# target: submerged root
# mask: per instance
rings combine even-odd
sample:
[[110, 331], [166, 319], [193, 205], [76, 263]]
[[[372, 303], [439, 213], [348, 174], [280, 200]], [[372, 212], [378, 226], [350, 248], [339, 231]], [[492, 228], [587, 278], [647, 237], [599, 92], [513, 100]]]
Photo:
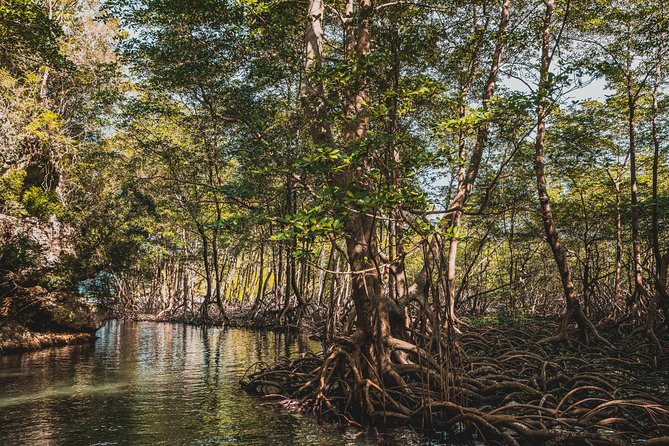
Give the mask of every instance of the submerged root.
[[669, 357], [654, 355], [653, 345], [646, 344], [647, 355], [637, 344], [616, 342], [616, 349], [591, 346], [572, 350], [561, 346], [539, 344], [546, 330], [525, 328], [501, 331], [494, 329], [471, 331], [458, 338], [459, 349], [467, 354], [443, 354], [449, 346], [415, 338], [413, 342], [391, 339], [388, 343], [391, 349], [403, 353], [390, 358], [403, 358], [402, 363], [390, 363], [386, 368], [374, 367], [353, 343], [342, 342], [331, 347], [324, 356], [309, 355], [292, 359], [285, 359], [274, 365], [262, 365], [248, 372], [241, 382], [247, 391], [260, 394], [270, 393], [295, 402], [293, 406], [328, 419], [351, 425], [369, 424], [388, 425], [405, 424], [444, 431], [456, 438], [471, 438], [506, 445], [549, 444], [564, 445], [577, 444], [610, 445], [646, 442], [641, 444], [664, 444], [669, 433]]

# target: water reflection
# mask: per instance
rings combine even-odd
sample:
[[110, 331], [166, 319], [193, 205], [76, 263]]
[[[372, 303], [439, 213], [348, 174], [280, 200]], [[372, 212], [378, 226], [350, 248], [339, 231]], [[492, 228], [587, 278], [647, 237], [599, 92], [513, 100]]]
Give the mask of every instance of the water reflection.
[[21, 355], [0, 356], [0, 445], [296, 445], [413, 445], [434, 444], [410, 430], [360, 432], [320, 425], [312, 417], [293, 414], [280, 414], [261, 406], [259, 400], [240, 391], [238, 380], [250, 365], [259, 360], [270, 362], [280, 356], [293, 355], [320, 347], [305, 337], [234, 329], [205, 329], [169, 324], [111, 322], [101, 330], [95, 345], [73, 346], [49, 349]]

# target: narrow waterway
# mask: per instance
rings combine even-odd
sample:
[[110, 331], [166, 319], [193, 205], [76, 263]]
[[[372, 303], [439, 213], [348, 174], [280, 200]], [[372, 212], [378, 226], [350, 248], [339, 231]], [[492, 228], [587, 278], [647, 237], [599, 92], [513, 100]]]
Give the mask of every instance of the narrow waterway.
[[263, 406], [259, 399], [245, 394], [237, 382], [251, 364], [261, 360], [269, 362], [281, 356], [296, 355], [309, 349], [318, 350], [320, 346], [304, 337], [235, 329], [205, 329], [172, 324], [111, 322], [100, 330], [95, 344], [47, 349], [30, 353], [0, 356], [0, 445], [280, 445], [417, 445], [438, 444], [409, 429], [362, 432], [319, 424], [313, 417], [276, 411]]

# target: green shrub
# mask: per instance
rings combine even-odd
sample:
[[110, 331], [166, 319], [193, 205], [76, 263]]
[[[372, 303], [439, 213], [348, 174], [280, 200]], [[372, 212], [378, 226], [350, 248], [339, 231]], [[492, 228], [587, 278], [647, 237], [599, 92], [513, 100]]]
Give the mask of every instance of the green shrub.
[[[32, 240], [28, 236], [22, 235], [12, 239], [3, 241], [0, 245], [0, 271], [8, 271], [19, 272], [25, 269], [37, 266], [40, 253], [39, 245]], [[2, 285], [2, 279], [0, 279], [0, 285]]]
[[26, 210], [29, 215], [44, 219], [45, 219], [52, 215], [62, 216], [63, 211], [63, 207], [59, 200], [54, 190], [46, 191], [40, 187], [32, 186], [24, 192], [21, 201]]
[[70, 285], [70, 281], [68, 277], [63, 276], [55, 274], [49, 273], [44, 276], [43, 280], [43, 284], [46, 289], [51, 291], [55, 290], [59, 290], [68, 289]]
[[21, 194], [26, 173], [25, 169], [10, 169], [1, 176], [0, 177], [0, 204], [4, 213], [15, 216], [20, 216], [24, 214], [25, 210], [21, 202]]

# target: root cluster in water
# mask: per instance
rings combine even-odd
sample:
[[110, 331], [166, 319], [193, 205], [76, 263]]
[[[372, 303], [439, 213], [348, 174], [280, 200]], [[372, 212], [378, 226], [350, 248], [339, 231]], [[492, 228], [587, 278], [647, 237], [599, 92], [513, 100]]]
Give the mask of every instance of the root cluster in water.
[[357, 426], [364, 424], [386, 425], [405, 424], [447, 433], [453, 441], [477, 440], [506, 445], [557, 444], [627, 445], [633, 443], [651, 445], [669, 444], [669, 356], [658, 354], [642, 335], [621, 334], [612, 327], [604, 332], [616, 347], [585, 345], [574, 342], [569, 345], [539, 343], [553, 327], [528, 326], [502, 330], [495, 328], [472, 328], [455, 340], [446, 354], [438, 355], [432, 341], [420, 346], [395, 339], [390, 370], [376, 373], [355, 343], [342, 338], [321, 355], [310, 354], [291, 359], [286, 358], [273, 365], [257, 364], [242, 380], [243, 387], [249, 392], [262, 395], [288, 408], [314, 412], [319, 417]]

